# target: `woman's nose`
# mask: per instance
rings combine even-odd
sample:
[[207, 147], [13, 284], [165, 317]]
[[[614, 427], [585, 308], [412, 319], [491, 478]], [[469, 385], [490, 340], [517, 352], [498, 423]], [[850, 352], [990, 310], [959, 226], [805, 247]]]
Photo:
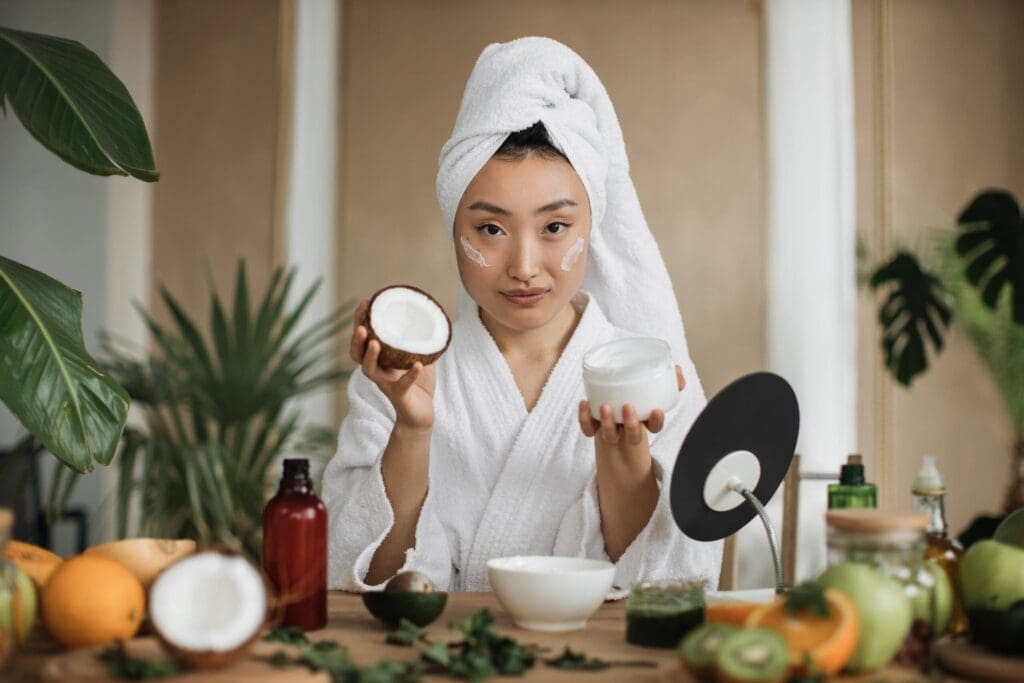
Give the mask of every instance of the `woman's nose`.
[[520, 281], [527, 282], [533, 278], [538, 274], [539, 255], [536, 252], [537, 247], [533, 244], [532, 240], [526, 239], [520, 239], [516, 245], [514, 254], [509, 265], [508, 272], [509, 276]]

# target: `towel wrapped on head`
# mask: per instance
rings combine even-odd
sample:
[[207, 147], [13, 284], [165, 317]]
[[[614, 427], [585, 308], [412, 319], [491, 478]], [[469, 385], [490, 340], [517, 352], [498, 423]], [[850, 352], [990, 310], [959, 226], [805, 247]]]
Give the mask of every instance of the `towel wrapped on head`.
[[[484, 49], [471, 72], [451, 137], [441, 151], [436, 187], [445, 229], [452, 235], [455, 214], [467, 186], [510, 134], [543, 122], [553, 145], [566, 156], [580, 178], [589, 196], [592, 220], [587, 271], [582, 288], [594, 296], [610, 321], [617, 326], [640, 334], [662, 338], [671, 345], [675, 360], [683, 369], [688, 391], [704, 396], [688, 351], [683, 324], [672, 284], [657, 245], [647, 225], [629, 173], [629, 164], [617, 116], [604, 86], [592, 68], [574, 51], [553, 39], [527, 36], [507, 43], [494, 43]], [[459, 283], [460, 314], [473, 303]]]

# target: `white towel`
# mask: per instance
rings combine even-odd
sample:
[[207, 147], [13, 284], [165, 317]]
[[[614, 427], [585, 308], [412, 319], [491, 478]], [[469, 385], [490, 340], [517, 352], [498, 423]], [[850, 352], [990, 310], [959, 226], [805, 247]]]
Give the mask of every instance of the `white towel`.
[[[583, 182], [591, 203], [592, 222], [587, 271], [582, 287], [593, 296], [614, 326], [667, 340], [684, 373], [688, 391], [704, 394], [689, 354], [679, 307], [664, 261], [646, 222], [629, 171], [629, 163], [616, 113], [603, 84], [590, 66], [571, 49], [552, 39], [528, 36], [508, 43], [488, 45], [480, 55], [470, 75], [452, 135], [441, 151], [436, 187], [446, 229], [452, 234], [455, 213], [465, 189], [510, 133], [526, 129], [539, 121], [544, 123], [553, 144], [566, 155]], [[459, 282], [459, 312], [473, 303]]]

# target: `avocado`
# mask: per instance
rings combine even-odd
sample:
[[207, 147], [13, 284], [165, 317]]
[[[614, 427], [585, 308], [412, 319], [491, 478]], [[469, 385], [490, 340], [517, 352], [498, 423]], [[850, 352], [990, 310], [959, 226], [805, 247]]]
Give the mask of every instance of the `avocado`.
[[726, 639], [731, 635], [737, 632], [739, 628], [731, 624], [723, 623], [707, 623], [692, 631], [683, 639], [679, 647], [679, 654], [686, 668], [697, 677], [706, 680], [713, 673], [716, 654]]
[[968, 628], [970, 640], [997, 653], [1009, 655], [1024, 655], [1024, 599], [1015, 602], [1005, 609], [1000, 609], [977, 607], [967, 609]]
[[444, 610], [447, 602], [447, 593], [435, 591], [429, 579], [419, 572], [407, 571], [398, 574], [389, 581], [383, 592], [369, 592], [362, 595], [363, 602], [371, 614], [392, 628], [396, 628], [403, 618], [421, 627], [427, 626], [438, 618]]
[[786, 679], [790, 669], [790, 650], [784, 639], [775, 631], [759, 628], [746, 628], [738, 631], [725, 639], [715, 657], [716, 680], [722, 683], [780, 683]]

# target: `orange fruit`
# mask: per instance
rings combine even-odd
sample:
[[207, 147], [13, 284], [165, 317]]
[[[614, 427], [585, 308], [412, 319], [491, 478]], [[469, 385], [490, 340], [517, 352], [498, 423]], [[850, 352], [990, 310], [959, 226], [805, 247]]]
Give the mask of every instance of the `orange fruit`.
[[708, 623], [726, 623], [741, 627], [745, 625], [751, 613], [764, 606], [764, 603], [740, 602], [727, 603], [708, 605], [705, 606], [705, 621]]
[[745, 626], [767, 628], [778, 632], [789, 646], [792, 654], [791, 664], [795, 671], [803, 671], [808, 654], [816, 666], [829, 676], [839, 672], [850, 658], [856, 646], [859, 633], [859, 623], [854, 605], [841, 593], [833, 589], [826, 589], [823, 594], [829, 610], [829, 616], [819, 616], [806, 609], [792, 615], [787, 609], [785, 596], [781, 596], [773, 602], [762, 606], [750, 613]]
[[5, 552], [5, 557], [31, 578], [39, 590], [43, 587], [51, 574], [63, 561], [61, 557], [44, 548], [15, 540], [9, 540]]
[[79, 555], [66, 561], [53, 572], [43, 590], [42, 613], [45, 626], [54, 639], [66, 647], [73, 648], [106, 645], [131, 639], [138, 630], [144, 617], [145, 595], [142, 584], [132, 572], [117, 562], [106, 557], [90, 555]]

